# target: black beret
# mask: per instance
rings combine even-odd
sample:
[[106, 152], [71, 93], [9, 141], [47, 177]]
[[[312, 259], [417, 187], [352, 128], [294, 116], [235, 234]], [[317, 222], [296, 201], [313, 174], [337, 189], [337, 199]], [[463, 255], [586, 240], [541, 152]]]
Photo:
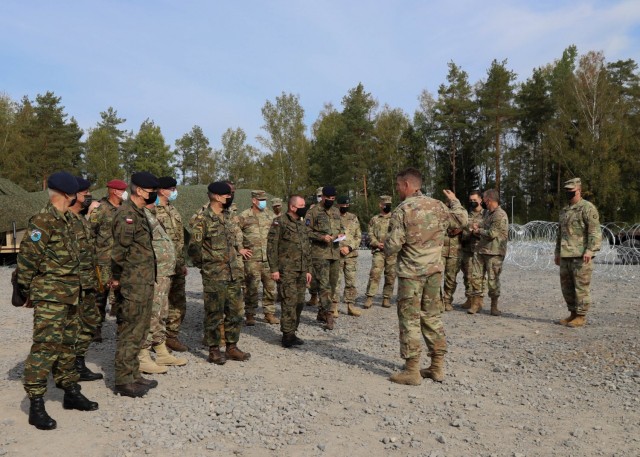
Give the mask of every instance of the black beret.
[[231, 188], [228, 183], [221, 181], [217, 182], [215, 182], [208, 185], [208, 191], [213, 194], [220, 195], [224, 195], [231, 194]]
[[81, 177], [76, 177], [76, 178], [78, 185], [78, 190], [79, 192], [83, 191], [88, 190], [91, 185], [90, 181]]
[[57, 190], [66, 194], [74, 194], [78, 192], [79, 188], [78, 183], [75, 177], [69, 173], [64, 171], [56, 172], [49, 176], [47, 183], [48, 187], [51, 189]]
[[131, 182], [135, 185], [142, 188], [149, 188], [154, 189], [159, 187], [158, 179], [154, 175], [146, 171], [138, 172], [132, 174], [131, 178]]
[[346, 196], [339, 196], [337, 199], [337, 203], [340, 205], [349, 205], [350, 203], [350, 201], [348, 197]]
[[166, 177], [162, 177], [158, 178], [159, 186], [157, 186], [161, 189], [168, 189], [177, 186], [177, 182], [175, 178], [168, 176], [164, 176]]
[[336, 195], [336, 191], [335, 187], [331, 186], [325, 186], [324, 188], [323, 186], [322, 192], [324, 196], [334, 196]]

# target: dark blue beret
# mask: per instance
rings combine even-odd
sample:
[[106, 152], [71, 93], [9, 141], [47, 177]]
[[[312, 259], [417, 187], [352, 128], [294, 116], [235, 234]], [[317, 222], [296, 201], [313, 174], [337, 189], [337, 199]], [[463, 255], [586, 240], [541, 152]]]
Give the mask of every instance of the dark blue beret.
[[91, 185], [90, 181], [81, 177], [76, 177], [77, 182], [79, 187], [78, 190], [79, 192], [84, 191], [89, 189]]
[[324, 196], [334, 196], [336, 195], [336, 191], [335, 187], [331, 186], [325, 186], [324, 188], [323, 186], [322, 192]]
[[208, 189], [209, 192], [213, 194], [220, 195], [224, 195], [231, 194], [231, 188], [228, 183], [221, 181], [217, 182], [216, 182], [209, 184]]
[[154, 175], [146, 171], [138, 172], [132, 174], [131, 178], [131, 182], [135, 185], [142, 188], [147, 188], [154, 189], [159, 187], [158, 179]]
[[51, 174], [48, 179], [47, 184], [50, 189], [54, 189], [69, 195], [77, 193], [79, 189], [78, 183], [75, 177], [69, 173], [64, 171]]
[[175, 178], [168, 176], [164, 176], [166, 177], [162, 177], [158, 178], [159, 185], [158, 188], [163, 189], [167, 189], [172, 188], [177, 186], [177, 182]]
[[350, 204], [350, 201], [348, 197], [346, 196], [339, 196], [337, 199], [337, 203], [340, 205], [346, 205]]

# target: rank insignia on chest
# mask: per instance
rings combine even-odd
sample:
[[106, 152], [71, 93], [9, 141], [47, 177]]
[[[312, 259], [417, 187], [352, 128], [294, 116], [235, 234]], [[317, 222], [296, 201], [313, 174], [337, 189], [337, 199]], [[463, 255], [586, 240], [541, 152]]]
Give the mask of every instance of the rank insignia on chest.
[[33, 230], [30, 235], [30, 237], [32, 241], [37, 242], [40, 240], [42, 235], [40, 231], [38, 230]]
[[126, 218], [125, 220], [126, 224], [133, 224], [133, 219], [129, 218]]

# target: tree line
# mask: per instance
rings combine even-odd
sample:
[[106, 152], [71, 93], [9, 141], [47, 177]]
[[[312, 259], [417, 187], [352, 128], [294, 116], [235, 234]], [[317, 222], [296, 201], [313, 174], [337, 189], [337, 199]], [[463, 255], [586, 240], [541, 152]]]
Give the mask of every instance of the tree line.
[[100, 187], [115, 177], [127, 179], [134, 170], [147, 170], [158, 175], [174, 174], [182, 185], [202, 184], [229, 177], [241, 188], [262, 188], [279, 197], [297, 193], [312, 195], [316, 187], [330, 183], [352, 198], [352, 205], [364, 224], [377, 210], [377, 196], [384, 194], [395, 196], [395, 173], [408, 166], [419, 168], [425, 177], [424, 191], [440, 199], [442, 188], [450, 188], [464, 199], [470, 190], [497, 187], [504, 206], [513, 211], [516, 222], [555, 219], [564, 202], [562, 183], [571, 177], [581, 176], [587, 198], [595, 203], [605, 221], [638, 221], [640, 181], [640, 80], [637, 63], [631, 59], [608, 62], [602, 52], [591, 51], [579, 56], [576, 46], [570, 46], [552, 63], [535, 69], [527, 79], [519, 82], [505, 60], [491, 62], [485, 78], [472, 84], [462, 67], [450, 61], [446, 78], [434, 95], [425, 90], [419, 96], [419, 108], [411, 115], [380, 102], [360, 84], [348, 91], [339, 108], [328, 102], [311, 127], [307, 128], [299, 96], [284, 92], [262, 106], [263, 134], [256, 138], [259, 148], [248, 143], [246, 133], [239, 127], [226, 129], [221, 139], [221, 149], [214, 148], [198, 124], [169, 146], [159, 126], [147, 118], [135, 132], [123, 129], [124, 120], [112, 106], [100, 113], [101, 121], [84, 132], [61, 104], [61, 98], [50, 92], [16, 101], [0, 94], [0, 175], [32, 191], [43, 189], [48, 175], [59, 168], [82, 174]]

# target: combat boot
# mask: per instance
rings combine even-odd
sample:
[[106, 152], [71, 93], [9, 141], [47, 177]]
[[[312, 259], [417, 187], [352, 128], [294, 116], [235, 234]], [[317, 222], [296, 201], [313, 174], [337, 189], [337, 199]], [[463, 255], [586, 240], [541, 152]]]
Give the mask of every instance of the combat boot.
[[126, 384], [116, 385], [114, 391], [117, 394], [134, 398], [143, 396], [149, 391], [149, 387], [139, 383], [137, 381], [132, 383]]
[[354, 304], [347, 304], [348, 310], [348, 315], [356, 317], [358, 317], [361, 315], [361, 311], [357, 308], [356, 308]]
[[213, 363], [219, 365], [223, 365], [225, 364], [227, 360], [225, 354], [221, 352], [219, 346], [211, 346], [209, 349], [209, 353], [208, 362]]
[[471, 299], [471, 307], [467, 310], [468, 314], [475, 314], [480, 311], [481, 311], [483, 303], [483, 297], [481, 296], [472, 296]]
[[153, 348], [156, 354], [156, 358], [155, 363], [160, 366], [183, 366], [187, 364], [188, 360], [184, 358], [178, 358], [172, 355], [168, 350], [164, 342]]
[[382, 305], [383, 308], [390, 308], [391, 306], [390, 298], [383, 298]]
[[414, 385], [416, 386], [421, 384], [422, 378], [419, 369], [420, 361], [420, 357], [412, 357], [414, 358], [407, 359], [403, 371], [391, 375], [389, 380], [395, 383], [406, 385]]
[[567, 323], [567, 326], [573, 328], [583, 327], [586, 323], [586, 317], [583, 315], [577, 315], [574, 319]]
[[267, 322], [269, 324], [275, 325], [280, 323], [279, 319], [277, 319], [275, 315], [271, 313], [265, 313], [265, 322]]
[[246, 313], [246, 318], [245, 325], [248, 326], [254, 326], [256, 325], [255, 314]]
[[437, 382], [443, 382], [444, 378], [444, 356], [440, 355], [431, 355], [431, 364], [429, 368], [423, 369], [420, 370], [420, 375], [424, 378], [429, 378]]
[[567, 326], [569, 322], [573, 321], [577, 316], [576, 312], [575, 311], [571, 311], [571, 315], [564, 319], [561, 319], [559, 322], [560, 325]]
[[249, 352], [244, 352], [238, 348], [236, 343], [229, 343], [226, 348], [226, 357], [231, 360], [238, 361], [245, 361], [249, 360], [251, 356]]
[[338, 318], [339, 316], [338, 306], [338, 302], [332, 302], [331, 308], [331, 312], [334, 318]]
[[158, 386], [158, 381], [144, 378], [141, 376], [135, 380], [135, 384], [137, 384], [141, 385], [145, 387], [149, 390]]
[[332, 312], [330, 311], [329, 311], [325, 313], [325, 323], [324, 328], [327, 330], [333, 330], [334, 328], [334, 317]]
[[467, 295], [466, 300], [463, 304], [459, 305], [464, 309], [470, 309], [472, 305], [472, 297], [468, 296]]
[[311, 298], [310, 299], [307, 303], [307, 306], [318, 306], [319, 302], [318, 294], [311, 294]]
[[162, 367], [156, 364], [156, 363], [151, 357], [148, 349], [141, 349], [138, 356], [139, 364], [139, 368], [140, 372], [151, 374], [164, 374], [169, 370], [165, 367]]
[[54, 430], [57, 426], [57, 422], [48, 415], [45, 409], [43, 397], [30, 398], [29, 419], [28, 420], [29, 424], [34, 426], [40, 430]]
[[96, 380], [103, 379], [103, 374], [99, 373], [95, 373], [90, 370], [86, 365], [84, 356], [76, 356], [75, 364], [75, 368], [79, 375], [79, 381], [92, 381]]
[[373, 301], [373, 297], [369, 296], [367, 296], [363, 306], [364, 309], [368, 309], [372, 307]]
[[301, 339], [294, 333], [293, 336], [293, 345], [298, 346], [304, 345], [305, 344], [303, 340]]
[[173, 351], [182, 352], [186, 352], [189, 348], [181, 342], [179, 340], [177, 337], [167, 337], [166, 341], [165, 342], [166, 346]]
[[96, 329], [94, 334], [93, 337], [92, 341], [96, 343], [100, 343], [103, 341], [102, 332], [102, 327], [100, 324]]
[[498, 297], [492, 297], [491, 300], [491, 307], [490, 314], [493, 316], [499, 316], [503, 313], [498, 309]]
[[292, 333], [284, 333], [282, 337], [282, 346], [285, 348], [290, 348], [294, 346], [294, 336], [296, 336]]
[[80, 392], [81, 388], [79, 384], [76, 383], [64, 388], [63, 407], [65, 409], [73, 409], [83, 411], [93, 411], [98, 410], [98, 403], [89, 400]]
[[318, 312], [316, 319], [319, 322], [326, 322], [326, 316], [323, 310], [321, 308]]
[[444, 307], [445, 311], [452, 311], [453, 309], [453, 308], [452, 304], [450, 300], [445, 300], [444, 303]]

